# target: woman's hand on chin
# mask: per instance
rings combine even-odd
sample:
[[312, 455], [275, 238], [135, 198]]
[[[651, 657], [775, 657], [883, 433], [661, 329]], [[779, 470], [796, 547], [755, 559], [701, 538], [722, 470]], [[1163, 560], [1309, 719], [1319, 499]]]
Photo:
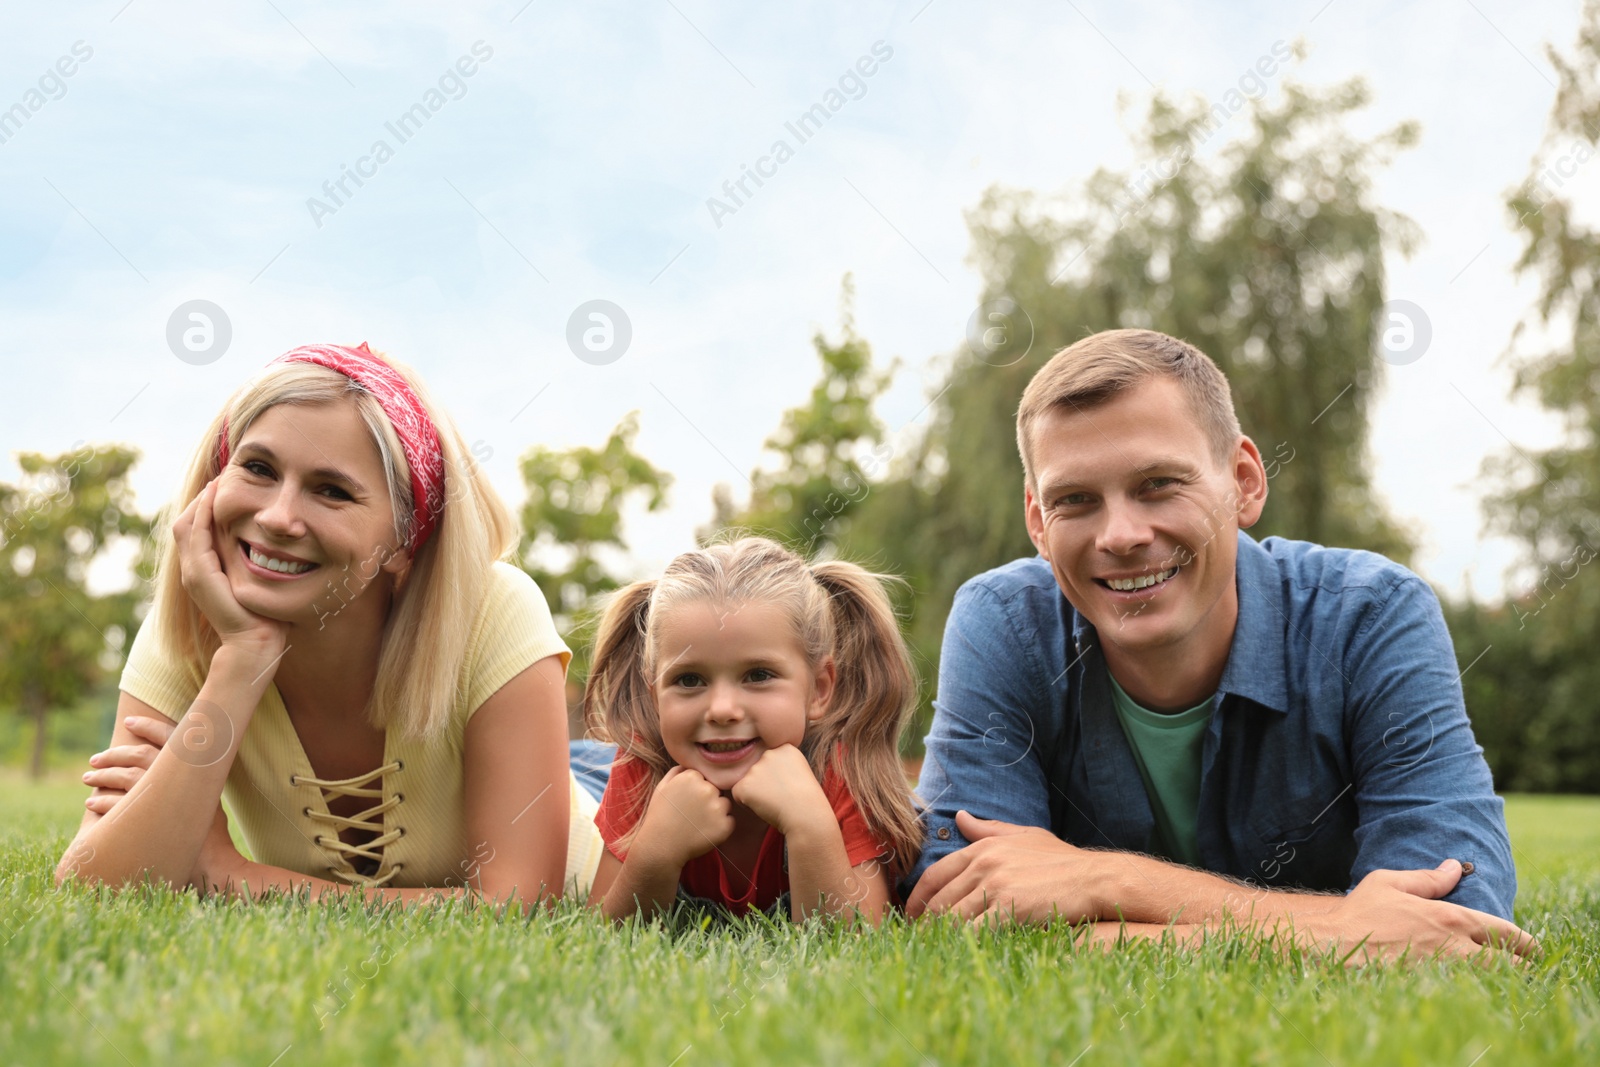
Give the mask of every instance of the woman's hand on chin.
[[218, 554], [212, 507], [220, 475], [209, 482], [174, 522], [173, 533], [178, 547], [182, 583], [185, 590], [218, 635], [223, 645], [268, 661], [276, 660], [285, 651], [288, 624], [260, 616], [243, 607], [235, 596]]

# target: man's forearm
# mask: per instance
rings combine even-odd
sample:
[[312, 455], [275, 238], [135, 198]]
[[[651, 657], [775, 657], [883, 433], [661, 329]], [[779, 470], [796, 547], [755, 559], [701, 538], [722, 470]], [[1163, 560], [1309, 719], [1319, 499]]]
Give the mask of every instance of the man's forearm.
[[1229, 877], [1185, 867], [1138, 854], [1106, 851], [1089, 853], [1096, 857], [1093, 894], [1099, 919], [1138, 923], [1196, 925], [1228, 920], [1252, 926], [1275, 927], [1280, 920], [1324, 913], [1341, 900], [1344, 894], [1281, 890], [1250, 885]]
[[[1222, 921], [1171, 925], [1106, 920], [1083, 924], [1078, 934], [1082, 944], [1102, 948], [1112, 948], [1137, 940], [1161, 942], [1170, 938], [1175, 947], [1186, 949], [1200, 948], [1212, 935], [1237, 932], [1241, 925]], [[1297, 942], [1307, 949], [1315, 949], [1326, 941], [1314, 931], [1295, 924], [1292, 919], [1281, 917], [1273, 920], [1242, 924], [1247, 928], [1268, 937], [1281, 933], [1292, 934]]]

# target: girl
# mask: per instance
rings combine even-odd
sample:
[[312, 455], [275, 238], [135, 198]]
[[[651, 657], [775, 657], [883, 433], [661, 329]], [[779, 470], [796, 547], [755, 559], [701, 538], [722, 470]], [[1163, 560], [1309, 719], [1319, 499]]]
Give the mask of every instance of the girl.
[[881, 579], [853, 564], [834, 561], [810, 565], [772, 540], [746, 538], [685, 553], [673, 560], [660, 580], [635, 583], [619, 592], [603, 615], [584, 699], [590, 724], [620, 750], [596, 820], [607, 846], [590, 897], [612, 918], [659, 911], [681, 896], [713, 902], [737, 914], [780, 909], [794, 918], [859, 911], [876, 924], [889, 906], [892, 881], [915, 861], [923, 835], [897, 755], [899, 736], [915, 701], [915, 676]]
[[[361, 345], [300, 347], [282, 356], [234, 395], [211, 422], [191, 463], [157, 575], [155, 602], [128, 655], [112, 746], [92, 759], [88, 812], [56, 875], [116, 885], [148, 877], [171, 886], [253, 893], [269, 888], [308, 889], [313, 897], [353, 887], [373, 899], [413, 901], [480, 893], [497, 899], [548, 900], [570, 884], [586, 894], [602, 846], [591, 821], [596, 801], [578, 787], [569, 767], [564, 692], [567, 650], [535, 583], [503, 559], [518, 538], [510, 516], [454, 429], [411, 374]], [[219, 800], [225, 795], [255, 858], [247, 862], [233, 846]]]

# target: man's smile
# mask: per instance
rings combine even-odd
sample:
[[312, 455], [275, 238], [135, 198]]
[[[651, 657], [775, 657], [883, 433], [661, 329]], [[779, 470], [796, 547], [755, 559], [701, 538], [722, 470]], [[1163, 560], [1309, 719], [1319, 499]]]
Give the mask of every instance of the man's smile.
[[1147, 572], [1135, 575], [1098, 577], [1092, 579], [1103, 587], [1120, 592], [1134, 592], [1167, 582], [1179, 573], [1179, 567], [1175, 565], [1154, 573]]

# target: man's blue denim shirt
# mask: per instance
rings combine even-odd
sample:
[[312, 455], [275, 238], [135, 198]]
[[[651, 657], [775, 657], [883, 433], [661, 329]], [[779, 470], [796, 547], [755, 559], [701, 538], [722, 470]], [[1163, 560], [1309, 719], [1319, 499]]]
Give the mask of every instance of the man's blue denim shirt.
[[[1456, 657], [1436, 596], [1420, 577], [1379, 555], [1270, 537], [1259, 543], [1240, 531], [1237, 561], [1238, 621], [1203, 747], [1196, 839], [1203, 868], [1268, 886], [1347, 890], [1374, 869], [1433, 868], [1449, 857], [1475, 865], [1446, 900], [1510, 919], [1517, 883], [1501, 802], [1465, 711]], [[1064, 598], [1046, 560], [1021, 559], [968, 580], [957, 593], [943, 639], [937, 699], [919, 786], [927, 833], [924, 853], [900, 886], [906, 895], [930, 864], [967, 844], [953, 823], [960, 808], [980, 817], [1042, 827], [1078, 846], [1150, 852], [1155, 839], [1152, 809], [1131, 751], [1116, 718], [1097, 632]]]

